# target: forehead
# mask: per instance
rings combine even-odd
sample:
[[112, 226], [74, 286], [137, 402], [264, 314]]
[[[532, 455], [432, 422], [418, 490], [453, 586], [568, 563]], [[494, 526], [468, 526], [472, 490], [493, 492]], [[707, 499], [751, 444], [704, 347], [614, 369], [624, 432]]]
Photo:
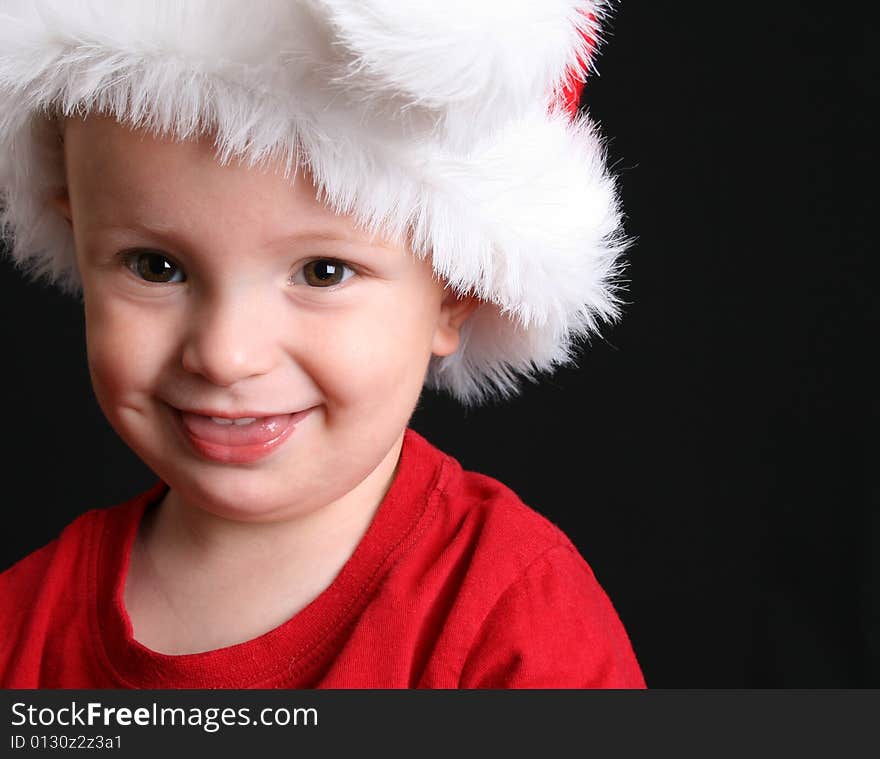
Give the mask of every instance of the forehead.
[[255, 230], [273, 234], [279, 232], [329, 234], [355, 241], [369, 241], [369, 234], [357, 226], [353, 217], [335, 213], [318, 200], [316, 188], [307, 170], [300, 168], [294, 176], [286, 176], [280, 163], [251, 167], [236, 161], [221, 165], [216, 156], [212, 138], [208, 135], [182, 142], [123, 125], [108, 117], [93, 114], [85, 119], [67, 119], [64, 125], [65, 161], [71, 200], [79, 214], [98, 224], [161, 224], [167, 226], [192, 226], [202, 219], [234, 219], [238, 225], [251, 225]]

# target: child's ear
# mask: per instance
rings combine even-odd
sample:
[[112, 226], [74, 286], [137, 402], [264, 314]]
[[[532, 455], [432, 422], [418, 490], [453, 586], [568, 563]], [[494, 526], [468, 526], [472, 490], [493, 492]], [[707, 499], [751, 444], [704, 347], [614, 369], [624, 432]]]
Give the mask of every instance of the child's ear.
[[62, 214], [72, 228], [72, 216], [70, 206], [70, 201], [69, 194], [66, 188], [51, 198], [51, 202], [58, 212]]
[[444, 356], [454, 353], [457, 349], [460, 341], [460, 330], [467, 319], [480, 303], [479, 299], [470, 295], [462, 295], [448, 288], [442, 302], [437, 328], [434, 334], [432, 349], [433, 355]]

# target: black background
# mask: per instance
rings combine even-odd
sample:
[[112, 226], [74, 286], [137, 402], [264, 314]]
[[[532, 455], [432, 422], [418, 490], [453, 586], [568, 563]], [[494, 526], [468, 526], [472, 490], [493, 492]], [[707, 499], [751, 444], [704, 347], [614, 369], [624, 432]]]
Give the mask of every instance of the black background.
[[[467, 467], [498, 477], [567, 532], [593, 567], [629, 632], [650, 687], [880, 687], [880, 515], [877, 508], [875, 269], [871, 234], [876, 195], [869, 165], [876, 151], [868, 107], [878, 72], [867, 42], [878, 38], [855, 4], [784, 2], [739, 6], [695, 1], [675, 3], [624, 3], [616, 13], [583, 102], [606, 136], [627, 213], [626, 233], [638, 239], [629, 254], [626, 317], [585, 350], [580, 365], [528, 386], [516, 401], [466, 412], [445, 396], [424, 395], [411, 425]], [[79, 512], [129, 499], [155, 479], [113, 433], [94, 401], [86, 369], [81, 305], [42, 285], [25, 283], [6, 261], [0, 267], [0, 326], [4, 343], [3, 528], [0, 532], [0, 570], [51, 539]]]

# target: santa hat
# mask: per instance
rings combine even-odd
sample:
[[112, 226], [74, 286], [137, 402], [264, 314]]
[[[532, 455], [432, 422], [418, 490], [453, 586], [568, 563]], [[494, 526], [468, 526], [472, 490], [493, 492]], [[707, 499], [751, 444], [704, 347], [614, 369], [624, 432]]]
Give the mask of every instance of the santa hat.
[[618, 281], [625, 242], [614, 181], [606, 170], [603, 146], [591, 121], [576, 108], [607, 8], [605, 0], [257, 0], [0, 0], [0, 225], [14, 259], [34, 276], [45, 276], [68, 290], [79, 290], [71, 230], [49, 199], [63, 186], [63, 169], [54, 116], [104, 112], [123, 122], [182, 140], [212, 130], [220, 162], [281, 160], [290, 170], [307, 163], [323, 201], [337, 212], [352, 213], [365, 228], [411, 247], [416, 256], [431, 255], [434, 271], [458, 292], [475, 294], [482, 302], [465, 324], [457, 353], [432, 360], [425, 383], [468, 404], [517, 393], [520, 381], [574, 360], [576, 344], [619, 316]]

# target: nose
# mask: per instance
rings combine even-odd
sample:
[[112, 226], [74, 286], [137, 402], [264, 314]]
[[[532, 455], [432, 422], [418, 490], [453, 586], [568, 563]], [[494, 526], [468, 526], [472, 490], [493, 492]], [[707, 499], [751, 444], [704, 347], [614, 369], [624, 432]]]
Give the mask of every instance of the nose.
[[237, 299], [217, 297], [203, 302], [194, 310], [182, 351], [182, 363], [185, 370], [202, 376], [214, 385], [227, 387], [247, 378], [267, 374], [276, 365], [280, 349], [269, 316], [257, 299]]

